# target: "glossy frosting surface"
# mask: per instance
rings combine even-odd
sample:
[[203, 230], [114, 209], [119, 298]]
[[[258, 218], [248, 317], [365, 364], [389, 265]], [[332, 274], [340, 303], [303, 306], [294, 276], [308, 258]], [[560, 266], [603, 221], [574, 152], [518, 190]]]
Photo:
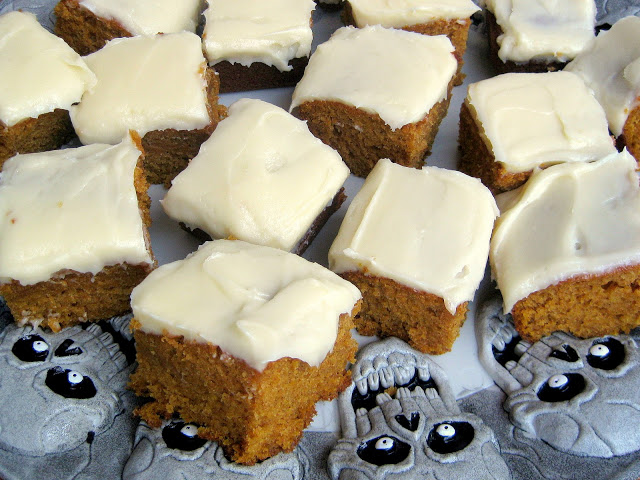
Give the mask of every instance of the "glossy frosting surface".
[[91, 87], [95, 82], [95, 77], [80, 56], [69, 47], [65, 42], [42, 27], [33, 14], [15, 11], [0, 15], [0, 121], [7, 126], [12, 126], [25, 119], [37, 117], [41, 114], [51, 112], [57, 108], [68, 110], [73, 103], [79, 101], [86, 89]]
[[606, 111], [610, 129], [616, 136], [620, 135], [630, 111], [638, 105], [640, 93], [640, 18], [632, 16], [621, 19], [608, 31], [602, 31], [598, 36], [593, 48], [580, 55], [567, 66], [567, 70], [579, 75], [594, 92], [598, 100]]
[[532, 293], [576, 275], [601, 273], [620, 266], [638, 263], [640, 259], [640, 189], [636, 172], [637, 164], [634, 158], [625, 150], [594, 162], [567, 163], [536, 171], [522, 188], [497, 196], [497, 200], [502, 212], [496, 224], [491, 244], [491, 263], [493, 275], [503, 296], [505, 312], [509, 312], [517, 301]]
[[268, 2], [251, 0], [208, 0], [209, 7], [205, 12], [205, 27], [203, 37], [204, 48], [210, 64], [214, 65], [223, 60], [248, 66], [255, 62], [276, 66], [281, 71], [289, 71], [292, 67], [288, 64], [291, 59], [309, 56], [313, 36], [310, 21], [316, 3], [312, 0], [272, 0]]
[[201, 0], [182, 0], [177, 2], [173, 0], [79, 0], [80, 4], [98, 16], [114, 20], [121, 24], [128, 31], [134, 35], [150, 35], [158, 33], [173, 33], [183, 31], [195, 32], [202, 4]]
[[294, 90], [291, 109], [305, 102], [319, 100], [338, 101], [377, 114], [394, 130], [408, 124], [422, 120], [434, 105], [447, 97], [449, 83], [456, 71], [457, 65], [450, 40], [445, 36], [429, 36], [377, 26], [369, 26], [364, 28], [346, 27], [338, 29], [328, 41], [318, 46], [310, 60], [303, 77]]
[[472, 299], [484, 274], [489, 248], [489, 240], [494, 220], [498, 212], [493, 196], [479, 180], [458, 172], [434, 167], [425, 167], [421, 170], [400, 166], [382, 158], [367, 177], [363, 186], [351, 203], [337, 236], [329, 250], [329, 266], [334, 272], [365, 271], [370, 274], [390, 278], [404, 285], [442, 297], [448, 310], [453, 313], [459, 304]]
[[126, 262], [132, 264], [153, 263], [145, 241], [134, 181], [134, 170], [141, 152], [128, 137], [116, 146], [100, 144], [41, 153], [16, 155], [4, 164], [0, 185], [0, 280], [4, 282], [14, 279], [25, 285], [48, 280], [54, 273], [67, 269], [83, 273], [97, 273], [105, 266]]
[[349, 0], [352, 10], [356, 25], [359, 27], [378, 24], [387, 27], [397, 28], [424, 23], [440, 19], [450, 20], [455, 19], [466, 19], [481, 9], [470, 0]]
[[594, 31], [596, 12], [595, 1], [589, 0], [486, 0], [486, 6], [494, 15], [503, 33], [498, 37], [497, 42], [500, 47], [498, 55], [504, 61], [527, 62], [531, 60], [556, 61], [568, 61], [590, 46], [595, 37]]
[[544, 166], [557, 163], [594, 160], [616, 151], [609, 133], [605, 113], [593, 95], [578, 76], [566, 72], [545, 73], [513, 73], [501, 75], [469, 85], [466, 101], [481, 129], [481, 133], [497, 161], [502, 162], [508, 172], [526, 172], [537, 166]]
[[81, 102], [71, 108], [71, 116], [74, 127], [82, 143], [117, 143], [130, 130], [136, 130], [142, 138], [148, 131], [169, 129], [188, 130], [203, 128], [210, 123], [207, 107], [206, 84], [204, 77], [206, 63], [202, 52], [200, 37], [188, 32], [161, 35], [132, 37], [112, 40], [100, 50], [83, 58], [98, 78], [96, 86], [84, 95]]
[[214, 238], [232, 237], [254, 243], [289, 250], [293, 249], [317, 217], [331, 201], [349, 175], [349, 171], [337, 152], [323, 143], [309, 132], [305, 122], [297, 119], [281, 108], [259, 100], [240, 99], [229, 107], [229, 116], [222, 121], [186, 169], [176, 177], [161, 204], [169, 216], [190, 226], [201, 228]]
[[243, 359], [255, 369], [262, 370], [270, 362], [285, 357], [299, 358], [313, 366], [318, 366], [333, 347], [337, 334], [339, 316], [344, 313], [350, 313], [360, 297], [358, 289], [325, 268], [296, 255], [273, 248], [253, 245], [237, 240], [218, 240], [206, 243], [185, 259], [161, 266], [132, 291], [132, 310], [143, 331], [154, 334], [184, 335], [185, 339], [218, 345], [224, 352]]

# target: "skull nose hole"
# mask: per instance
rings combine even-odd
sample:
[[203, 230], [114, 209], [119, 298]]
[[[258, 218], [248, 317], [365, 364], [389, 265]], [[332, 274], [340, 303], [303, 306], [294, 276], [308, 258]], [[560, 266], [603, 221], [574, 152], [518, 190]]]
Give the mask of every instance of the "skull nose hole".
[[404, 428], [410, 431], [416, 431], [419, 425], [420, 416], [418, 412], [413, 412], [408, 419], [406, 415], [402, 414], [395, 416], [396, 421]]

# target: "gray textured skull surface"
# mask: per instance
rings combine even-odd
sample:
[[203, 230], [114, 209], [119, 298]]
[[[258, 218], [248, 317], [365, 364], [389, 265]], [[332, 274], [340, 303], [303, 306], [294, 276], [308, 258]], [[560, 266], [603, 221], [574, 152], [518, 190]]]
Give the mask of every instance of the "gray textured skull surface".
[[162, 428], [153, 429], [142, 421], [137, 430], [134, 449], [123, 470], [123, 480], [149, 480], [161, 478], [180, 478], [184, 480], [199, 480], [205, 477], [230, 480], [237, 480], [254, 478], [260, 480], [303, 480], [305, 476], [305, 463], [303, 455], [300, 450], [287, 454], [283, 453], [252, 466], [239, 465], [230, 461], [224, 456], [223, 451], [215, 442], [200, 439], [197, 435], [197, 426], [176, 420], [164, 422]]
[[92, 439], [109, 428], [124, 409], [118, 393], [124, 391], [128, 377], [127, 360], [109, 333], [104, 333], [98, 325], [92, 325], [86, 328], [73, 327], [56, 334], [38, 328], [22, 327], [10, 324], [0, 334], [0, 445], [0, 449], [32, 456], [69, 451]]
[[348, 480], [383, 479], [423, 480], [484, 479], [501, 480], [511, 478], [508, 469], [502, 459], [493, 433], [477, 416], [461, 412], [441, 369], [425, 355], [413, 350], [405, 343], [394, 337], [368, 345], [358, 353], [358, 360], [352, 369], [353, 383], [339, 398], [343, 435], [327, 460], [332, 479]]
[[635, 340], [627, 335], [582, 339], [560, 332], [550, 335], [531, 345], [520, 340], [510, 316], [502, 313], [501, 297], [495, 297], [485, 303], [478, 316], [476, 326], [481, 361], [499, 386], [507, 395], [504, 407], [515, 427], [514, 435], [524, 435], [529, 438], [537, 438], [562, 451], [578, 455], [605, 457], [623, 455], [640, 449], [640, 398], [637, 393], [640, 389], [640, 354]]

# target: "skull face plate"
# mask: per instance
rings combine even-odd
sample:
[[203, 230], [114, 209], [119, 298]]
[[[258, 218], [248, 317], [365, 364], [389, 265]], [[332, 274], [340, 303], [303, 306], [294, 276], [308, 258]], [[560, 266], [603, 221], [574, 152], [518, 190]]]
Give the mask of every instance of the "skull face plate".
[[572, 454], [600, 457], [619, 456], [640, 449], [640, 398], [637, 393], [640, 388], [640, 355], [635, 340], [627, 335], [582, 339], [560, 332], [550, 335], [531, 345], [521, 340], [515, 329], [510, 315], [502, 315], [502, 299], [498, 296], [486, 302], [477, 317], [476, 323], [480, 360], [498, 385], [507, 395], [504, 407], [516, 429], [515, 434], [542, 440], [558, 450]]
[[137, 430], [134, 449], [123, 470], [123, 480], [148, 480], [162, 478], [180, 478], [186, 480], [199, 480], [206, 477], [229, 480], [253, 478], [263, 480], [304, 480], [304, 463], [298, 452], [287, 454], [283, 453], [252, 466], [239, 465], [230, 461], [225, 457], [222, 449], [214, 442], [201, 439], [197, 434], [197, 426], [177, 420], [163, 422], [161, 429], [153, 429], [142, 421]]
[[436, 480], [461, 479], [509, 479], [510, 473], [499, 453], [498, 445], [492, 432], [477, 416], [461, 412], [441, 369], [425, 355], [413, 350], [405, 343], [395, 338], [388, 338], [383, 341], [370, 344], [359, 351], [357, 363], [352, 368], [353, 384], [338, 398], [343, 431], [343, 437], [331, 453], [328, 460], [330, 474], [333, 479], [427, 479]]
[[0, 334], [0, 449], [31, 456], [37, 456], [68, 451], [92, 440], [110, 427], [123, 408], [119, 393], [124, 391], [128, 375], [126, 358], [110, 334], [105, 332], [97, 325], [91, 325], [84, 329], [79, 326], [73, 327], [56, 334], [28, 326], [23, 328], [10, 323]]

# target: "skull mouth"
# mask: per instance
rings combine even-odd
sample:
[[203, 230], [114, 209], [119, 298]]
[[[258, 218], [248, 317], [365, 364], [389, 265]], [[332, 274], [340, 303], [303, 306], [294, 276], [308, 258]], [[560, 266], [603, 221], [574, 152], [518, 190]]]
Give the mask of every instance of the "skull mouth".
[[[423, 390], [430, 389], [438, 391], [438, 387], [432, 378], [427, 368], [420, 366], [416, 358], [409, 354], [402, 355], [395, 352], [387, 356], [376, 356], [373, 361], [362, 369], [358, 378], [354, 378], [355, 384], [351, 398], [351, 404], [355, 412], [362, 408], [370, 411], [379, 404], [378, 395], [386, 394], [393, 398], [400, 389], [411, 392], [418, 388]], [[405, 427], [413, 431], [412, 425], [417, 424], [417, 413], [413, 413], [398, 422]]]
[[496, 361], [503, 367], [509, 371], [513, 370], [517, 365], [522, 356], [530, 349], [531, 344], [523, 340], [510, 322], [505, 322], [496, 332], [491, 342], [493, 355]]

